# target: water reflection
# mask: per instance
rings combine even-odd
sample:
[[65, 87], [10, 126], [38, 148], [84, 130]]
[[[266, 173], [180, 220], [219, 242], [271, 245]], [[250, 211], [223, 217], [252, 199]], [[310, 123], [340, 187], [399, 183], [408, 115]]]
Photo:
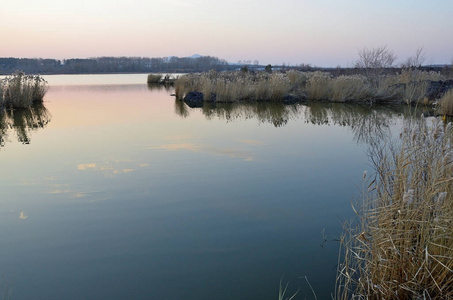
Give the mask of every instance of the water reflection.
[[3, 147], [8, 139], [10, 132], [14, 131], [17, 137], [17, 140], [23, 144], [29, 144], [31, 140], [30, 136], [32, 131], [37, 131], [38, 129], [46, 127], [51, 120], [51, 114], [42, 103], [37, 103], [25, 109], [9, 110], [0, 110], [0, 147]]
[[170, 91], [174, 89], [174, 86], [169, 84], [164, 84], [152, 83], [148, 83], [147, 85], [149, 90], [152, 91], [158, 90], [161, 91], [161, 90]]
[[396, 119], [416, 114], [429, 114], [428, 110], [421, 108], [414, 109], [406, 106], [375, 106], [338, 103], [331, 103], [317, 102], [305, 104], [291, 104], [263, 102], [229, 103], [204, 103], [202, 107], [198, 108], [192, 108], [182, 101], [175, 101], [175, 113], [183, 118], [187, 118], [191, 111], [201, 111], [204, 116], [209, 120], [216, 118], [225, 120], [228, 122], [251, 119], [256, 119], [261, 123], [268, 123], [272, 124], [276, 127], [281, 127], [287, 125], [291, 120], [304, 119], [306, 123], [310, 123], [316, 125], [326, 125], [345, 126], [352, 130], [354, 138], [357, 142], [368, 142], [372, 139], [378, 139], [383, 138], [388, 134], [389, 128]]
[[225, 120], [229, 122], [238, 120], [257, 119], [262, 123], [270, 123], [277, 127], [285, 126], [289, 120], [300, 118], [301, 114], [301, 105], [287, 105], [276, 102], [255, 102], [233, 103], [204, 103], [202, 107], [198, 108], [192, 108], [182, 101], [175, 100], [175, 113], [185, 118], [189, 116], [191, 110], [198, 110], [200, 109], [205, 117], [210, 120], [216, 118]]

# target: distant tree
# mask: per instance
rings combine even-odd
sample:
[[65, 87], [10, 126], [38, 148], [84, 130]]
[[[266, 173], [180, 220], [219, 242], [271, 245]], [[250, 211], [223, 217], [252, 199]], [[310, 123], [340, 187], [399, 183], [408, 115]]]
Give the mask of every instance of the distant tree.
[[63, 74], [74, 73], [108, 73], [131, 72], [194, 72], [207, 71], [213, 69], [219, 71], [233, 68], [233, 66], [229, 66], [226, 60], [215, 57], [207, 56], [203, 56], [195, 58], [183, 57], [154, 58], [132, 57], [100, 57], [85, 59], [68, 59], [61, 61], [52, 59], [5, 58], [0, 58], [0, 74], [11, 74], [17, 70], [21, 70], [27, 73]]
[[269, 64], [265, 67], [265, 71], [269, 73], [272, 73], [272, 66], [273, 65]]
[[299, 66], [299, 68], [303, 71], [307, 71], [311, 70], [312, 66], [311, 68], [311, 64], [309, 64], [301, 63]]
[[401, 67], [404, 68], [419, 68], [425, 61], [425, 52], [423, 47], [418, 47], [414, 55], [406, 59], [406, 61], [401, 64]]
[[259, 61], [258, 60], [254, 60], [254, 62], [253, 62], [255, 66], [259, 65]]
[[241, 67], [240, 71], [243, 73], [247, 73], [248, 71], [248, 70], [247, 66], [242, 66], [244, 67]]
[[387, 46], [379, 46], [381, 47], [371, 48], [373, 49], [365, 48], [360, 49], [358, 53], [359, 57], [355, 63], [355, 67], [358, 68], [363, 69], [366, 77], [374, 84], [379, 85], [380, 83], [380, 77], [385, 69], [392, 67], [397, 57], [392, 51], [387, 49]]

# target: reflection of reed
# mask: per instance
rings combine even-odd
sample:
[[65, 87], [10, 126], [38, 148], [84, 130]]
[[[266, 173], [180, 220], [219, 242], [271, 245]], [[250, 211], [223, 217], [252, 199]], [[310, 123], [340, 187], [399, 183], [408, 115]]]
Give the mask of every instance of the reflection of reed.
[[152, 83], [148, 83], [148, 89], [153, 91], [154, 90], [162, 90], [169, 91], [173, 89], [174, 88], [173, 85], [168, 84]]
[[[396, 118], [408, 116], [415, 113], [414, 109], [406, 106], [375, 106], [335, 103], [312, 102], [308, 104], [284, 104], [280, 102], [250, 102], [222, 103], [204, 102], [202, 108], [191, 108], [182, 101], [175, 100], [175, 113], [183, 117], [188, 117], [191, 109], [201, 109], [204, 116], [208, 119], [218, 118], [231, 122], [238, 120], [256, 119], [263, 123], [270, 123], [277, 127], [285, 126], [290, 120], [300, 119], [304, 119], [306, 123], [310, 123], [316, 125], [327, 125], [331, 124], [348, 127], [353, 131], [354, 137], [357, 142], [369, 142], [371, 139], [382, 138], [388, 133], [389, 125], [396, 120]], [[417, 116], [422, 111], [416, 111]]]
[[174, 109], [176, 114], [182, 117], [183, 118], [185, 118], [189, 116], [189, 109], [188, 107], [183, 101], [175, 100], [175, 107]]
[[17, 136], [18, 141], [24, 144], [30, 144], [30, 132], [38, 130], [39, 128], [43, 128], [51, 121], [51, 116], [49, 112], [41, 102], [24, 109], [8, 110], [2, 110], [0, 113], [0, 146], [4, 146], [4, 144], [7, 139], [9, 131], [13, 129]]
[[289, 120], [299, 118], [301, 105], [287, 105], [280, 102], [247, 102], [245, 103], [216, 103], [218, 104], [205, 103], [202, 109], [203, 114], [209, 119], [216, 118], [227, 120], [229, 122], [237, 120], [257, 119], [260, 123], [270, 123], [277, 127], [285, 126]]
[[358, 142], [363, 142], [368, 143], [375, 139], [381, 139], [388, 135], [389, 127], [397, 118], [403, 118], [422, 113], [421, 109], [416, 109], [405, 106], [375, 106], [371, 107], [367, 105], [348, 105], [333, 103], [310, 103], [305, 111], [305, 116], [306, 122], [319, 125], [326, 124], [332, 124], [349, 127], [352, 131], [354, 135], [354, 139]]

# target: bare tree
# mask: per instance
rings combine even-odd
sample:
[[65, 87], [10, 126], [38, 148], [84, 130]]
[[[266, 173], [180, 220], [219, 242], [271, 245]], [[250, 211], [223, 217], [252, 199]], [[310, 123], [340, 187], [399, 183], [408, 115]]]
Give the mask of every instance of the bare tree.
[[418, 47], [414, 55], [410, 57], [404, 62], [401, 65], [402, 68], [419, 68], [424, 63], [426, 59], [425, 55], [425, 51], [423, 47]]
[[371, 49], [367, 48], [363, 48], [358, 51], [359, 59], [355, 63], [355, 67], [363, 69], [367, 77], [372, 83], [379, 84], [379, 78], [385, 69], [392, 67], [397, 57], [392, 51], [387, 49], [387, 46], [381, 46]]

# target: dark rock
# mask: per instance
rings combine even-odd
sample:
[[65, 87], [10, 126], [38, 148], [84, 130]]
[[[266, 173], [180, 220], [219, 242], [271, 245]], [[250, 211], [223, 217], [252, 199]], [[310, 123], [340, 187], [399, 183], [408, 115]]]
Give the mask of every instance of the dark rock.
[[286, 104], [291, 104], [297, 102], [298, 99], [293, 95], [287, 94], [289, 95], [285, 95], [282, 99], [282, 101]]
[[201, 107], [203, 106], [204, 98], [204, 94], [200, 92], [195, 91], [191, 91], [193, 92], [190, 92], [184, 97], [184, 101], [188, 106], [193, 108], [196, 107]]
[[427, 95], [426, 95], [429, 101], [433, 101], [437, 99], [440, 99], [448, 90], [453, 89], [453, 80], [447, 80], [445, 81], [430, 81], [429, 84], [427, 91]]
[[191, 91], [193, 92], [189, 92], [184, 98], [184, 101], [201, 102], [203, 101], [204, 95], [203, 93], [195, 91]]

